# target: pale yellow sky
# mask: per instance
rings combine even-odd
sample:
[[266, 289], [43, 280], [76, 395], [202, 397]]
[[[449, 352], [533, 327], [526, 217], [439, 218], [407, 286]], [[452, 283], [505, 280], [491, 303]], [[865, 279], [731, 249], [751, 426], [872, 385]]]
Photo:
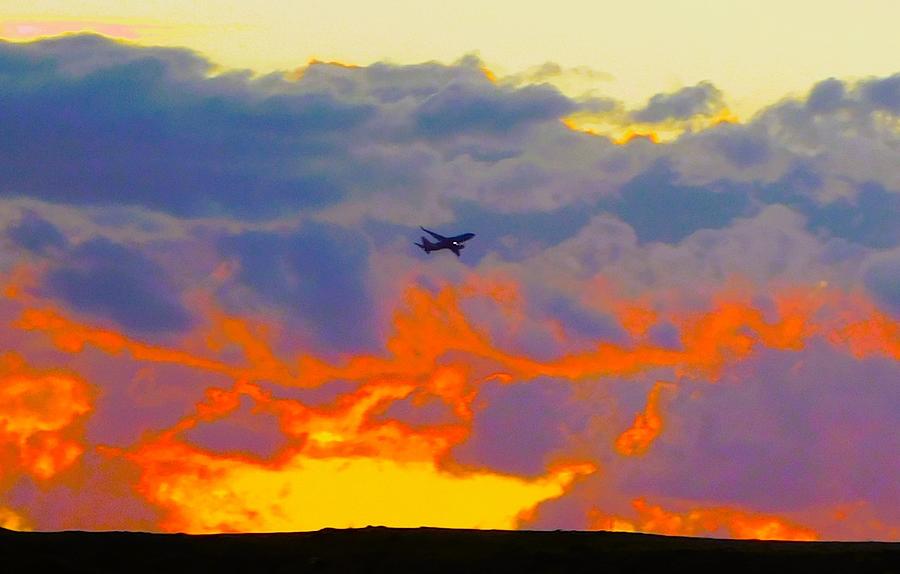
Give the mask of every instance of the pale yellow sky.
[[900, 0], [663, 0], [526, 2], [521, 0], [387, 1], [357, 0], [143, 0], [135, 3], [125, 0], [0, 0], [2, 33], [10, 38], [21, 23], [78, 21], [80, 29], [113, 25], [133, 26], [137, 43], [191, 47], [227, 67], [247, 67], [261, 72], [301, 67], [311, 58], [366, 64], [380, 60], [406, 64], [434, 60], [450, 63], [474, 51], [497, 73], [514, 73], [550, 60], [569, 67], [584, 66], [610, 74], [612, 79], [595, 78], [576, 89], [593, 89], [638, 106], [653, 94], [709, 80], [725, 92], [728, 103], [742, 115], [788, 94], [805, 92], [813, 82], [832, 76], [851, 79], [900, 72]]

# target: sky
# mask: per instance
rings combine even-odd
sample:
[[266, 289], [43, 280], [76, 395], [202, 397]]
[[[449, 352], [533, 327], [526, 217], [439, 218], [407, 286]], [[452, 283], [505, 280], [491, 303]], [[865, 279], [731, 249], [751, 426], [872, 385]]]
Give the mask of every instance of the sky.
[[39, 0], [27, 3], [1, 0], [2, 37], [17, 40], [66, 31], [90, 30], [123, 38], [141, 45], [185, 46], [200, 52], [220, 66], [265, 72], [296, 69], [312, 59], [367, 65], [381, 61], [407, 65], [431, 61], [450, 63], [474, 52], [492, 69], [505, 75], [519, 74], [550, 62], [576, 72], [555, 80], [574, 96], [593, 90], [636, 105], [660, 93], [710, 80], [728, 95], [730, 104], [743, 118], [787, 94], [801, 95], [815, 82], [833, 76], [852, 80], [895, 73], [900, 43], [894, 24], [900, 17], [900, 7], [892, 0], [726, 0], [662, 0], [608, 1], [562, 0], [550, 6], [541, 2], [459, 0], [455, 2], [394, 0], [375, 2], [355, 0], [257, 0], [156, 0], [151, 2]]
[[[679, 535], [799, 540], [899, 540], [900, 532], [900, 77], [893, 2], [821, 3], [556, 3], [554, 11], [458, 3], [451, 9], [419, 3], [66, 3], [0, 4], [0, 446], [0, 526], [22, 530], [132, 530], [199, 533], [279, 531], [374, 525], [637, 531]], [[461, 254], [419, 251], [420, 225], [446, 234], [474, 232]]]

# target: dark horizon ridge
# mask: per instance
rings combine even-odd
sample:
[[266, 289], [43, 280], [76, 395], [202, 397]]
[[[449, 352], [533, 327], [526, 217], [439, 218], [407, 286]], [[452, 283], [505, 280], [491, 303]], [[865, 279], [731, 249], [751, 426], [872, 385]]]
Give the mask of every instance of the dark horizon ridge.
[[666, 572], [727, 567], [729, 573], [776, 568], [785, 573], [794, 568], [812, 568], [817, 572], [899, 572], [900, 542], [854, 541], [801, 542], [718, 539], [600, 531], [536, 531], [366, 527], [350, 529], [328, 528], [312, 532], [195, 534], [116, 531], [96, 532], [74, 531], [42, 532], [20, 532], [0, 529], [0, 551], [8, 572], [39, 568], [54, 572], [470, 572], [633, 572], [637, 568], [664, 568]]

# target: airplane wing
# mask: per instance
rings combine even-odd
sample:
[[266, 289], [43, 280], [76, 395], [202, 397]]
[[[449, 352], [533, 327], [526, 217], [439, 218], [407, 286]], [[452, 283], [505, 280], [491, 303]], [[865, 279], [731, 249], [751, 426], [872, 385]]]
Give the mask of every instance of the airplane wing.
[[473, 233], [466, 233], [449, 238], [451, 242], [453, 241], [461, 243], [471, 239], [476, 235]]
[[460, 257], [460, 247], [456, 246], [455, 246], [451, 244], [448, 248], [458, 257]]
[[425, 227], [420, 227], [420, 229], [433, 236], [436, 240], [441, 241], [446, 239], [446, 237], [424, 228]]

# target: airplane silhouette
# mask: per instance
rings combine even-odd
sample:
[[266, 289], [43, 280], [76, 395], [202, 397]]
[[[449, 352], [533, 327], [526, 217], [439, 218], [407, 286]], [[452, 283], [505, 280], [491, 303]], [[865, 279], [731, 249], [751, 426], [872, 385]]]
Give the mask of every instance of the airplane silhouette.
[[438, 250], [445, 249], [451, 250], [459, 258], [460, 252], [464, 247], [463, 243], [474, 237], [475, 233], [466, 233], [451, 237], [446, 237], [424, 228], [425, 227], [419, 227], [424, 231], [432, 236], [436, 240], [435, 244], [431, 242], [424, 236], [421, 237], [421, 243], [414, 244], [421, 248], [427, 253]]

